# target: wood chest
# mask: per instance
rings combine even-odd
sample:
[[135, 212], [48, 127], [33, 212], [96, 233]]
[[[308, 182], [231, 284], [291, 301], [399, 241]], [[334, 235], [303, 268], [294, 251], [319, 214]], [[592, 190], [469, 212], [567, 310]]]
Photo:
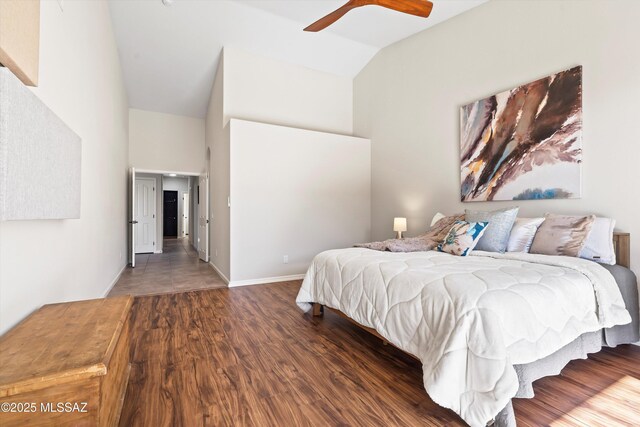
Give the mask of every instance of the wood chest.
[[46, 305], [36, 311], [0, 338], [0, 423], [3, 427], [14, 426], [82, 425], [113, 426], [118, 423], [130, 371], [129, 354], [129, 314], [132, 303], [132, 297], [119, 297]]

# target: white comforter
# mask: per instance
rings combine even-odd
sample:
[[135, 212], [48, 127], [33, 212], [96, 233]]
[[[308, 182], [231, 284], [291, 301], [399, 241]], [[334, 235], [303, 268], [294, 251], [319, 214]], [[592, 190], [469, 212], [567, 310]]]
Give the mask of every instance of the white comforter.
[[518, 380], [513, 365], [529, 363], [549, 355], [584, 333], [616, 325], [630, 323], [631, 319], [612, 274], [597, 264], [583, 259], [526, 254], [500, 254], [474, 251], [473, 256], [461, 257], [435, 252], [394, 253], [353, 248], [322, 252], [313, 260], [297, 297], [297, 303], [305, 311], [315, 302], [340, 310], [362, 325], [373, 328], [390, 342], [422, 360], [425, 390], [436, 403], [453, 410], [472, 426], [483, 426], [502, 410], [518, 389]]

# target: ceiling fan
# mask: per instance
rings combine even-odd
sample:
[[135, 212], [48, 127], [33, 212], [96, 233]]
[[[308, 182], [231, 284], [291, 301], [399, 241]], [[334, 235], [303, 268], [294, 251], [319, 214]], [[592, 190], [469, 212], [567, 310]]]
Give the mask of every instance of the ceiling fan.
[[322, 30], [335, 22], [351, 10], [360, 7], [370, 5], [375, 5], [405, 13], [426, 18], [429, 16], [433, 7], [433, 3], [428, 0], [349, 0], [346, 4], [327, 15], [305, 28], [304, 31], [315, 32]]

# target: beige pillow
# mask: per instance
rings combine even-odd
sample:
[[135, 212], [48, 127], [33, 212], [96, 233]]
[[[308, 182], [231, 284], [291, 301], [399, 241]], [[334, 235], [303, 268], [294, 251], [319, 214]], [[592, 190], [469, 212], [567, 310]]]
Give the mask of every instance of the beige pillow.
[[530, 253], [552, 255], [561, 255], [573, 257], [577, 257], [585, 244], [595, 220], [595, 215], [585, 216], [568, 216], [547, 214], [544, 221], [538, 229], [531, 247]]

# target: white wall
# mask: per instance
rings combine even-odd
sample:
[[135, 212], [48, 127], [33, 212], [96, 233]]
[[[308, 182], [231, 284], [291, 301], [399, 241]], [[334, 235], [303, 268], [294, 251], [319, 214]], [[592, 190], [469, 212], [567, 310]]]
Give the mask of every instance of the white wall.
[[[365, 139], [232, 119], [230, 123], [231, 207], [231, 285], [277, 277], [304, 274], [315, 255], [327, 249], [349, 247], [356, 243], [368, 241], [370, 236], [370, 142]], [[288, 264], [282, 263], [285, 255], [289, 257]]]
[[201, 173], [205, 165], [204, 161], [205, 139], [205, 123], [203, 119], [154, 112], [134, 109], [129, 109], [129, 160], [131, 165], [138, 169], [155, 171]]
[[189, 193], [189, 179], [184, 177], [163, 177], [162, 186], [163, 191], [178, 191], [178, 236], [181, 237], [185, 233], [183, 219], [184, 212], [183, 201], [183, 197], [185, 193]]
[[225, 60], [223, 55], [220, 60], [212, 89], [206, 120], [206, 143], [209, 157], [207, 169], [210, 175], [210, 263], [226, 278], [230, 278], [230, 238], [229, 209], [227, 203], [227, 199], [229, 195], [229, 135], [223, 124], [224, 78], [225, 80], [224, 65]]
[[[639, 181], [640, 135], [637, 104], [640, 97], [640, 59], [636, 41], [640, 39], [640, 1], [617, 1], [613, 7], [604, 7], [601, 1], [529, 1], [492, 1], [382, 50], [354, 80], [354, 114], [355, 134], [372, 139], [372, 227], [374, 240], [391, 237], [393, 216], [408, 216], [409, 235], [415, 235], [426, 229], [430, 218], [437, 210], [452, 214], [465, 208], [496, 209], [517, 203], [500, 202], [465, 204], [460, 202], [459, 136], [459, 107], [472, 101], [579, 64], [583, 65], [584, 135], [583, 198], [579, 200], [525, 201], [519, 203], [523, 215], [540, 215], [546, 212], [569, 213], [593, 213], [617, 218], [619, 229], [632, 233], [632, 241], [640, 240], [640, 223], [637, 219], [640, 204], [636, 187]], [[632, 268], [640, 273], [640, 250], [632, 243]]]
[[40, 67], [39, 87], [32, 89], [61, 119], [82, 138], [81, 216], [78, 220], [17, 221], [0, 223], [0, 333], [4, 332], [41, 305], [54, 302], [101, 297], [110, 287], [126, 264], [127, 224], [128, 106], [107, 4], [103, 1], [65, 2], [63, 12], [55, 1], [42, 1], [41, 6]]
[[345, 134], [351, 134], [353, 126], [353, 87], [351, 78], [318, 71], [249, 53], [238, 49], [224, 48], [224, 124], [231, 118], [236, 118], [301, 128]]
[[[210, 172], [211, 221], [210, 236], [211, 263], [228, 279], [231, 275], [231, 257], [230, 250], [232, 239], [230, 228], [230, 215], [227, 200], [230, 193], [230, 147], [228, 123], [231, 118], [341, 134], [351, 134], [353, 126], [353, 82], [350, 78], [322, 72], [256, 55], [233, 48], [225, 48], [218, 67], [210, 98], [206, 119], [206, 145], [211, 151]], [[275, 154], [282, 147], [274, 147]]]

